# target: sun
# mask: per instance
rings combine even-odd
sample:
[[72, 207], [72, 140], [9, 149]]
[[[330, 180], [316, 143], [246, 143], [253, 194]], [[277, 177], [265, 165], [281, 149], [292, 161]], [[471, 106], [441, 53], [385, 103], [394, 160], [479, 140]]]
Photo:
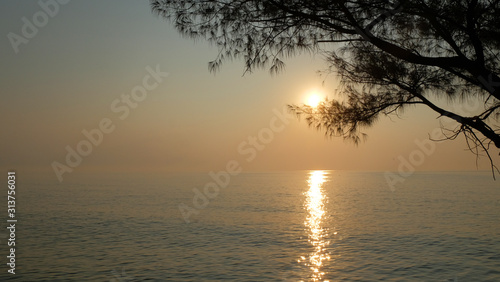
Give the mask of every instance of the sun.
[[316, 92], [312, 92], [307, 98], [307, 100], [305, 104], [313, 108], [316, 108], [319, 104], [321, 102], [321, 98], [319, 94]]

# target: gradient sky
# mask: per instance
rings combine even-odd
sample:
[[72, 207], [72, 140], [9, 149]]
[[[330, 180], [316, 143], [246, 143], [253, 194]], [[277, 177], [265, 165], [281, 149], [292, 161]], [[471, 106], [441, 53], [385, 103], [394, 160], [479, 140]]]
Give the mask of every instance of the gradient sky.
[[[407, 159], [418, 148], [414, 140], [426, 140], [430, 132], [439, 127], [438, 115], [424, 109], [407, 110], [401, 119], [382, 118], [373, 128], [366, 130], [369, 135], [367, 142], [355, 146], [340, 139], [326, 139], [322, 133], [309, 129], [305, 123], [293, 120], [280, 132], [249, 162], [238, 150], [238, 145], [268, 126], [274, 115], [272, 109], [282, 109], [285, 104], [304, 102], [309, 91], [316, 89], [333, 99], [337, 78], [330, 76], [324, 81], [315, 71], [327, 68], [321, 56], [307, 54], [287, 60], [286, 72], [272, 77], [266, 69], [244, 75], [242, 61], [227, 62], [217, 74], [208, 73], [207, 63], [216, 57], [217, 49], [205, 42], [182, 38], [170, 24], [152, 13], [148, 1], [126, 0], [74, 0], [59, 6], [59, 11], [24, 44], [19, 45], [19, 53], [15, 53], [8, 36], [12, 32], [22, 36], [23, 16], [33, 23], [33, 16], [42, 9], [37, 1], [2, 0], [0, 4], [1, 68], [2, 101], [0, 105], [2, 136], [0, 140], [0, 166], [6, 169], [52, 171], [51, 164], [55, 161], [65, 163], [66, 146], [75, 147], [84, 137], [81, 131], [95, 129], [103, 118], [110, 118], [116, 127], [112, 133], [105, 134], [102, 143], [94, 149], [72, 173], [88, 170], [186, 171], [209, 172], [223, 169], [229, 160], [237, 160], [245, 171], [272, 171], [312, 169], [355, 170], [397, 170], [402, 158]], [[436, 144], [436, 150], [414, 168], [418, 170], [476, 170], [475, 156], [466, 151], [465, 141], [461, 140]], [[109, 108], [113, 101], [140, 84], [147, 73], [145, 66], [157, 67], [170, 75], [122, 120]], [[487, 162], [480, 162], [479, 169], [489, 169]]]

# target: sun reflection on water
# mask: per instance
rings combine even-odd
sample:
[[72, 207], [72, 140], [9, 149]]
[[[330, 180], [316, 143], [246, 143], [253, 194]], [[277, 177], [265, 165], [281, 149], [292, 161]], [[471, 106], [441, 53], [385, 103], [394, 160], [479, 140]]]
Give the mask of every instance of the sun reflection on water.
[[309, 188], [305, 194], [306, 198], [305, 203], [305, 207], [307, 211], [307, 217], [305, 223], [306, 229], [308, 233], [308, 241], [313, 247], [314, 251], [309, 254], [307, 258], [302, 256], [298, 261], [303, 263], [309, 267], [311, 271], [310, 277], [312, 281], [322, 281], [323, 277], [326, 273], [322, 269], [323, 262], [331, 259], [326, 249], [330, 242], [326, 239], [328, 235], [328, 230], [323, 226], [323, 222], [326, 216], [326, 211], [325, 206], [327, 199], [323, 191], [323, 185], [327, 180], [327, 171], [310, 171], [308, 182]]

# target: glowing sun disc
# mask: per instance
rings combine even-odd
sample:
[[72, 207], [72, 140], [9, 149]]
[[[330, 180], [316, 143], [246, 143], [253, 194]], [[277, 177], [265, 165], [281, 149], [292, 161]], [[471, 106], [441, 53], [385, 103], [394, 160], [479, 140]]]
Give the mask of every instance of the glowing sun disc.
[[318, 106], [321, 100], [320, 96], [317, 94], [311, 94], [308, 98], [306, 104], [314, 108]]

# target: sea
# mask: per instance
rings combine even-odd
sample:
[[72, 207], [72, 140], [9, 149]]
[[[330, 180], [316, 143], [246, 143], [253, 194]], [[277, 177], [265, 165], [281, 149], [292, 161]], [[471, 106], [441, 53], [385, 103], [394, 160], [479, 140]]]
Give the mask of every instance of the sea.
[[30, 178], [21, 172], [17, 172], [15, 274], [8, 273], [9, 229], [0, 230], [0, 249], [3, 263], [0, 267], [0, 281], [443, 281], [454, 282], [477, 281], [500, 281], [500, 180], [493, 180], [492, 172], [418, 172], [398, 178], [399, 183], [390, 186], [385, 172], [368, 172], [313, 170], [307, 171], [226, 174], [194, 173], [163, 174], [159, 173], [122, 173], [70, 175], [61, 183]]

